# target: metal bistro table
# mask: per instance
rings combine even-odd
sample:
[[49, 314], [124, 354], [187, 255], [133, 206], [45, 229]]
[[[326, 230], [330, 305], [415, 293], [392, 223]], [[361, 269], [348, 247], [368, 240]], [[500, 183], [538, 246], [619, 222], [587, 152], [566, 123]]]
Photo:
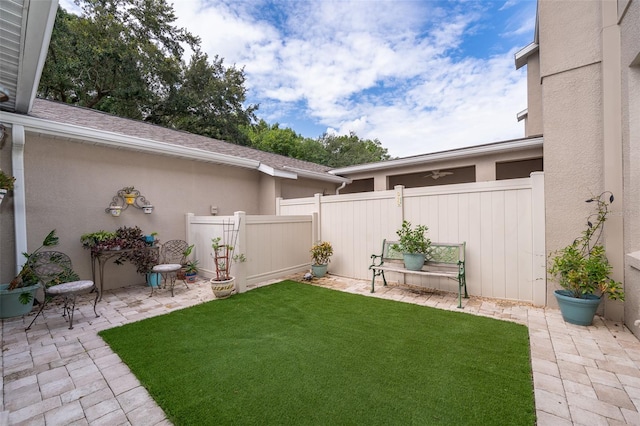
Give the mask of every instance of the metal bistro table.
[[[108, 260], [121, 255], [124, 253], [130, 252], [141, 249], [122, 249], [118, 250], [107, 250], [91, 251], [91, 256], [92, 278], [99, 292], [98, 302], [102, 299], [104, 279], [104, 267]], [[144, 247], [144, 250], [151, 250], [158, 251], [160, 247], [156, 246]], [[98, 265], [98, 271], [99, 285], [96, 279], [96, 261]]]

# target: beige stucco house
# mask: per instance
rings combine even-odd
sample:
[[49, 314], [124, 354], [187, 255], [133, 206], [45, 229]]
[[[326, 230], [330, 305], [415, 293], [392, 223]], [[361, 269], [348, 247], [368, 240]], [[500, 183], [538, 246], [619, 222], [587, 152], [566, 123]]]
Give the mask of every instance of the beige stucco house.
[[[590, 206], [582, 201], [603, 191], [610, 191], [617, 197], [605, 230], [607, 255], [614, 268], [615, 278], [625, 283], [626, 302], [606, 302], [605, 313], [607, 317], [623, 320], [638, 335], [640, 330], [632, 325], [640, 315], [640, 129], [640, 2], [636, 0], [592, 0], [579, 2], [559, 1], [539, 1], [536, 29], [533, 42], [515, 55], [516, 67], [527, 66], [528, 84], [528, 108], [517, 116], [525, 120], [526, 135], [544, 134], [544, 148], [546, 229], [547, 254], [571, 242], [584, 227]], [[548, 285], [549, 295], [555, 289], [554, 285]]]
[[[225, 142], [113, 116], [96, 111], [34, 98], [44, 62], [57, 7], [57, 0], [25, 1], [0, 2], [0, 62], [0, 89], [8, 95], [8, 100], [0, 104], [0, 122], [2, 126], [2, 141], [0, 145], [0, 168], [17, 178], [15, 189], [0, 205], [0, 282], [10, 281], [23, 260], [21, 253], [38, 246], [50, 229], [56, 229], [60, 239], [59, 249], [69, 254], [82, 278], [90, 276], [89, 254], [81, 248], [79, 237], [84, 233], [102, 230], [114, 230], [121, 226], [139, 226], [145, 233], [158, 232], [160, 241], [186, 237], [185, 214], [189, 212], [198, 215], [231, 215], [236, 211], [244, 211], [248, 214], [274, 214], [276, 197], [288, 198], [310, 196], [319, 193], [331, 194], [351, 180], [328, 173], [329, 168]], [[144, 214], [141, 209], [129, 208], [116, 218], [106, 210], [118, 191], [127, 186], [134, 186], [154, 207], [153, 214]], [[129, 265], [122, 265], [117, 272], [124, 286], [141, 280]]]
[[[20, 252], [36, 245], [50, 229], [57, 228], [62, 239], [61, 249], [69, 253], [82, 276], [89, 272], [89, 258], [77, 242], [82, 233], [138, 224], [145, 232], [159, 231], [161, 240], [184, 237], [184, 213], [228, 215], [239, 209], [251, 214], [273, 214], [275, 199], [306, 197], [317, 193], [340, 194], [389, 190], [398, 185], [413, 187], [521, 178], [544, 170], [546, 255], [571, 242], [582, 231], [590, 209], [584, 200], [607, 189], [617, 197], [606, 230], [606, 248], [617, 279], [625, 283], [627, 302], [606, 302], [605, 316], [624, 321], [640, 336], [640, 328], [632, 326], [640, 316], [640, 27], [640, 0], [539, 1], [534, 41], [515, 55], [516, 68], [527, 67], [528, 105], [513, 118], [525, 121], [525, 135], [519, 139], [332, 170], [328, 168], [201, 137], [52, 102], [33, 99], [46, 51], [57, 0], [41, 0], [18, 12], [12, 11], [18, 29], [1, 34], [15, 34], [17, 48], [7, 50], [7, 40], [0, 42], [0, 58], [13, 58], [18, 65], [0, 75], [0, 85], [10, 90], [11, 100], [0, 105], [0, 121], [8, 131], [0, 147], [0, 167], [19, 177], [15, 193], [0, 206], [0, 283], [13, 277]], [[133, 184], [156, 207], [152, 215], [129, 210], [116, 219], [104, 211], [117, 190]], [[548, 281], [547, 305], [555, 306], [553, 282]], [[19, 2], [0, 2], [0, 12], [6, 17], [4, 8]], [[131, 268], [128, 281], [138, 279]]]

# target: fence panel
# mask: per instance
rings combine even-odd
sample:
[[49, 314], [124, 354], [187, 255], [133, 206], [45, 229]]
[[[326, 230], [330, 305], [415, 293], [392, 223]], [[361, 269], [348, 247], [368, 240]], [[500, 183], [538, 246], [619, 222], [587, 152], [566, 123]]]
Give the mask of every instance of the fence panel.
[[193, 256], [200, 261], [199, 274], [208, 278], [215, 276], [215, 267], [211, 252], [211, 239], [222, 236], [224, 223], [232, 223], [238, 230], [235, 253], [244, 255], [246, 261], [233, 263], [232, 273], [236, 278], [239, 291], [243, 292], [248, 287], [263, 281], [279, 278], [292, 273], [309, 270], [309, 251], [312, 244], [314, 222], [313, 215], [299, 216], [262, 216], [246, 215], [242, 212], [236, 212], [235, 216], [197, 216], [187, 213], [187, 236], [189, 244], [194, 244]]
[[[534, 253], [544, 253], [544, 239], [534, 238], [533, 232], [544, 228], [544, 207], [533, 203], [534, 182], [538, 192], [543, 191], [544, 176], [540, 173], [531, 178], [407, 189], [401, 186], [388, 191], [326, 196], [317, 195], [312, 199], [287, 200], [279, 203], [278, 212], [283, 215], [299, 211], [302, 205], [306, 206], [308, 213], [314, 204], [319, 214], [319, 239], [331, 242], [335, 250], [328, 272], [338, 275], [359, 279], [369, 279], [371, 275], [368, 269], [371, 254], [380, 252], [383, 239], [394, 239], [403, 219], [428, 226], [430, 240], [441, 242], [466, 242], [467, 284], [471, 295], [531, 302], [540, 305], [546, 304], [539, 286], [547, 286], [541, 268], [535, 266]], [[449, 291], [456, 291], [456, 282], [442, 278], [437, 279], [415, 276], [406, 276], [407, 283]], [[401, 274], [395, 274], [392, 279], [401, 282], [406, 278]]]

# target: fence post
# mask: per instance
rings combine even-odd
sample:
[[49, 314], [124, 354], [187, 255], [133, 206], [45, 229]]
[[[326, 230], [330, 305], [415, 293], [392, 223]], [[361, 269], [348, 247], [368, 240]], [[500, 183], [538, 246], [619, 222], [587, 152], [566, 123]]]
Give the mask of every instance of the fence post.
[[[235, 255], [241, 255], [247, 253], [247, 248], [246, 244], [247, 240], [246, 231], [246, 213], [243, 211], [234, 212], [234, 228], [238, 230], [236, 247], [234, 251]], [[248, 259], [243, 262], [239, 261], [235, 262], [236, 282], [237, 292], [242, 293], [247, 291], [247, 268], [246, 264], [250, 260]]]
[[531, 172], [532, 196], [532, 227], [533, 257], [532, 261], [533, 271], [533, 292], [532, 296], [534, 304], [540, 306], [546, 306], [547, 288], [546, 259], [545, 236], [545, 206], [544, 183], [544, 172]]
[[186, 213], [185, 216], [185, 222], [186, 220], [185, 229], [185, 240], [186, 240], [188, 244], [193, 244], [192, 229], [192, 223], [194, 219], [195, 215], [192, 213]]
[[315, 233], [316, 238], [313, 242], [313, 244], [322, 240], [322, 216], [321, 212], [322, 206], [322, 193], [316, 193], [314, 196], [314, 206], [317, 213], [317, 219]]
[[283, 199], [282, 197], [276, 197], [276, 210], [275, 214], [278, 216], [281, 216], [281, 203]]

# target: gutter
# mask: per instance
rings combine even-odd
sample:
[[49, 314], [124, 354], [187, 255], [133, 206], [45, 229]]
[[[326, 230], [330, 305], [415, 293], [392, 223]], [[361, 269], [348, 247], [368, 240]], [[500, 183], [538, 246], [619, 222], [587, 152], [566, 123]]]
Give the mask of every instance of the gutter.
[[21, 268], [25, 260], [23, 254], [28, 252], [27, 245], [26, 204], [25, 178], [24, 175], [24, 149], [26, 141], [24, 127], [20, 125], [15, 125], [12, 129], [12, 175], [17, 179], [13, 190], [14, 212], [15, 255], [16, 263], [16, 269], [15, 274], [17, 275]]
[[543, 145], [543, 136], [535, 137], [475, 146], [423, 155], [409, 157], [392, 160], [388, 160], [376, 163], [371, 163], [336, 169], [329, 171], [329, 173], [339, 175], [386, 170], [387, 169], [398, 168], [416, 165], [424, 165], [433, 162], [452, 159], [460, 159], [468, 157], [472, 157], [500, 152], [507, 152], [516, 151], [533, 148], [541, 148]]
[[1, 112], [0, 117], [3, 122], [8, 122], [13, 126], [18, 125], [23, 126], [24, 130], [45, 135], [67, 138], [75, 141], [92, 143], [122, 149], [127, 149], [149, 153], [173, 156], [208, 162], [252, 169], [258, 169], [261, 163], [259, 161], [193, 148], [170, 144], [149, 139], [141, 138], [68, 124], [50, 121], [19, 114]]
[[89, 143], [106, 146], [118, 149], [126, 149], [141, 152], [164, 155], [206, 162], [256, 170], [271, 176], [294, 180], [303, 177], [335, 183], [351, 183], [350, 179], [327, 173], [317, 172], [286, 166], [280, 169], [269, 166], [259, 161], [195, 148], [181, 146], [149, 139], [136, 137], [70, 124], [65, 124], [24, 115], [0, 111], [0, 119], [10, 127], [15, 128], [22, 128], [23, 135], [27, 131], [39, 134], [68, 139], [83, 143]]
[[308, 178], [326, 181], [334, 183], [349, 184], [353, 181], [352, 180], [341, 176], [337, 176], [333, 175], [333, 171], [329, 171], [328, 173], [316, 172], [301, 169], [288, 166], [284, 166], [283, 169], [288, 170], [294, 172], [297, 176]]

